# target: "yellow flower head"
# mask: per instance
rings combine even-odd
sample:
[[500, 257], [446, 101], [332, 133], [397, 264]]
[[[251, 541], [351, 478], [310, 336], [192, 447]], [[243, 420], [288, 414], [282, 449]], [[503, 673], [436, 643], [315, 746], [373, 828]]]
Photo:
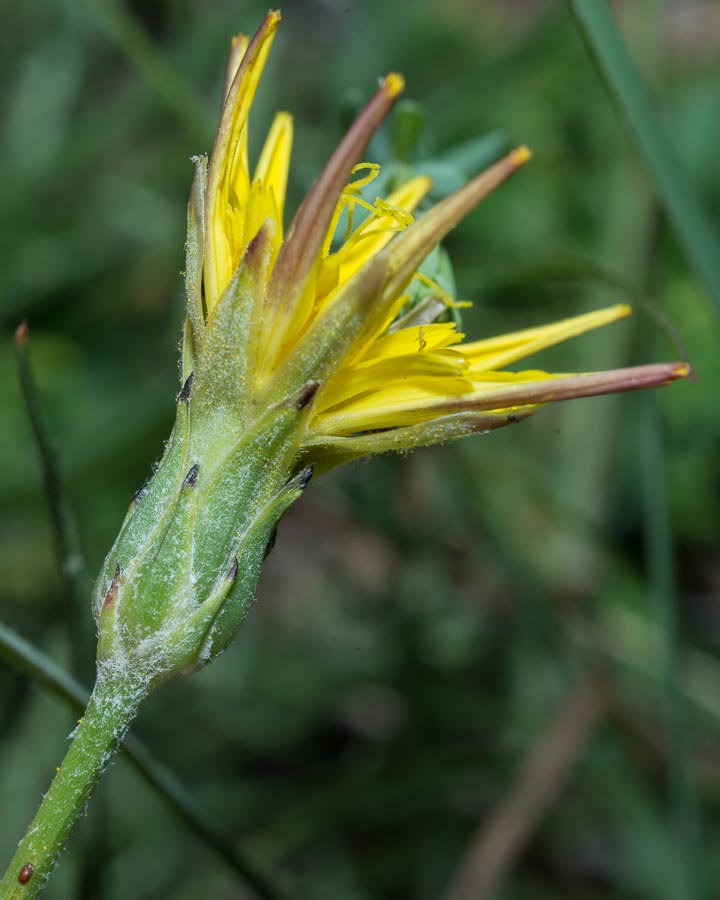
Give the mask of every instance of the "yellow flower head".
[[[357, 161], [405, 85], [401, 75], [389, 74], [346, 134], [296, 212], [286, 235], [282, 228], [292, 140], [292, 118], [283, 111], [276, 116], [252, 175], [248, 158], [248, 114], [280, 20], [279, 12], [270, 12], [251, 41], [241, 35], [233, 41], [218, 132], [210, 159], [199, 158], [191, 203], [188, 273], [188, 311], [184, 360], [186, 377], [202, 357], [231, 392], [235, 393], [250, 422], [270, 406], [306, 386], [305, 396], [313, 395], [299, 457], [331, 465], [364, 454], [443, 441], [517, 421], [551, 401], [658, 385], [689, 374], [686, 363], [652, 365], [600, 373], [558, 376], [539, 371], [508, 371], [506, 367], [537, 351], [628, 315], [630, 308], [621, 304], [552, 324], [476, 342], [464, 342], [454, 323], [435, 321], [440, 313], [457, 302], [417, 270], [430, 251], [472, 208], [531, 158], [528, 149], [521, 146], [416, 220], [413, 214], [432, 186], [427, 176], [415, 177], [388, 196], [369, 204], [359, 192], [377, 176], [378, 165]], [[408, 303], [408, 287], [418, 279], [434, 294], [417, 306]], [[341, 241], [336, 233], [343, 211], [349, 224]], [[353, 213], [361, 207], [366, 216], [354, 226]]]

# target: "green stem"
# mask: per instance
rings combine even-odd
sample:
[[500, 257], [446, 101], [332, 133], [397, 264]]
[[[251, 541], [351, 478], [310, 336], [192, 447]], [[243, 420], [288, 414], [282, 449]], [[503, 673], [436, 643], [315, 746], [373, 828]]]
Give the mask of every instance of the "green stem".
[[34, 897], [44, 886], [56, 861], [63, 849], [76, 822], [83, 812], [91, 794], [104, 770], [117, 749], [148, 690], [147, 682], [132, 675], [101, 670], [84, 716], [80, 719], [68, 752], [8, 868], [0, 885], [0, 900], [16, 900]]
[[[40, 459], [58, 565], [65, 584], [65, 590], [72, 614], [64, 617], [68, 633], [73, 674], [81, 681], [89, 682], [94, 674], [95, 635], [92, 619], [87, 614], [87, 600], [90, 589], [85, 554], [80, 532], [68, 498], [62, 476], [59, 454], [41, 401], [30, 358], [28, 343], [29, 328], [26, 320], [16, 330], [15, 341], [17, 372], [28, 417], [34, 434], [36, 447]], [[78, 874], [78, 900], [101, 900], [103, 894], [103, 866], [105, 838], [102, 810], [98, 809], [96, 822], [92, 828], [85, 827], [81, 837], [82, 849], [80, 870]]]
[[28, 417], [34, 434], [36, 448], [39, 454], [58, 564], [65, 583], [68, 598], [73, 614], [67, 618], [70, 634], [70, 647], [73, 673], [81, 681], [91, 682], [94, 666], [95, 636], [91, 618], [87, 614], [87, 602], [89, 587], [85, 555], [79, 529], [65, 491], [58, 454], [48, 421], [43, 409], [32, 368], [28, 347], [29, 330], [26, 320], [17, 329], [15, 336], [17, 372]]

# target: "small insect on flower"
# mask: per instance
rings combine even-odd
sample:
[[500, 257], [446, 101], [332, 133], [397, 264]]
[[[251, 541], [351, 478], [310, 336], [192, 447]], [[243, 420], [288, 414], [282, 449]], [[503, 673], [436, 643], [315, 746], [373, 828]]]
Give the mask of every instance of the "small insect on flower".
[[18, 876], [18, 882], [22, 885], [29, 883], [34, 873], [34, 868], [32, 863], [26, 863], [22, 868]]

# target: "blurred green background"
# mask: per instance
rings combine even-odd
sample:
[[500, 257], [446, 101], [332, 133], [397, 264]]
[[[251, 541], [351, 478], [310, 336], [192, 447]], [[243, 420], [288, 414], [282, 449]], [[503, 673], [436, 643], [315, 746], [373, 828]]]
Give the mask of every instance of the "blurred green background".
[[[522, 328], [629, 298], [635, 318], [546, 353], [531, 364], [569, 372], [688, 357], [698, 378], [650, 395], [593, 399], [551, 408], [527, 423], [458, 444], [358, 464], [319, 480], [282, 523], [253, 611], [233, 647], [205, 672], [167, 686], [150, 701], [134, 730], [183, 782], [232, 841], [285, 885], [289, 896], [317, 900], [480, 900], [716, 898], [720, 887], [720, 476], [720, 360], [717, 310], [691, 269], [625, 134], [566, 3], [525, 0], [291, 0], [251, 117], [251, 147], [256, 150], [276, 108], [296, 116], [290, 205], [297, 203], [340, 136], [350, 111], [390, 68], [406, 74], [408, 99], [367, 156], [433, 171], [437, 197], [462, 181], [485, 155], [522, 141], [534, 148], [534, 161], [464, 222], [447, 240], [460, 298], [476, 301], [462, 321], [472, 338]], [[33, 366], [94, 574], [113, 539], [132, 494], [150, 472], [173, 420], [182, 301], [184, 222], [194, 153], [210, 150], [230, 34], [257, 27], [267, 6], [250, 0], [26, 1], [1, 10], [2, 111], [0, 430], [2, 621], [69, 666], [67, 593], [55, 561], [40, 468], [15, 373], [12, 332], [27, 317]], [[121, 758], [99, 789], [82, 829], [43, 897], [183, 900], [253, 896]], [[686, 175], [712, 216], [720, 211], [720, 6], [712, 0], [630, 1], [614, 4], [634, 58], [653, 91]], [[8, 859], [59, 761], [75, 716], [49, 694], [5, 666], [0, 671], [0, 857]], [[87, 832], [102, 840], [88, 867]]]

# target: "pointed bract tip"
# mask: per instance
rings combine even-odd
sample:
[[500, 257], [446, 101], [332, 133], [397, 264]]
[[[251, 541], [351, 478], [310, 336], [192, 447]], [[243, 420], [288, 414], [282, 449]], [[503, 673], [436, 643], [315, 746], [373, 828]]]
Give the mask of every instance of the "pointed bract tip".
[[511, 160], [515, 165], [519, 167], [524, 165], [532, 159], [532, 151], [525, 145], [521, 145], [513, 150], [510, 155], [511, 156]]
[[384, 87], [388, 94], [393, 99], [403, 92], [405, 85], [405, 78], [400, 74], [395, 72], [391, 72], [384, 78], [382, 86]]
[[282, 16], [280, 10], [269, 10], [264, 20], [263, 25], [270, 27], [277, 27], [281, 20]]
[[690, 364], [686, 362], [679, 362], [674, 364], [672, 374], [673, 378], [688, 378], [693, 381], [697, 381], [695, 373]]
[[304, 491], [308, 485], [312, 477], [313, 473], [313, 466], [309, 466], [303, 469], [299, 475], [298, 481], [299, 489], [302, 491]]
[[194, 379], [194, 374], [192, 371], [185, 381], [179, 396], [179, 401], [188, 402], [190, 398]]
[[15, 332], [15, 339], [16, 343], [19, 347], [23, 347], [25, 344], [29, 335], [29, 325], [27, 319], [24, 319], [17, 328]]
[[199, 463], [194, 464], [185, 477], [183, 485], [189, 487], [194, 487], [197, 481], [199, 470]]
[[318, 381], [310, 381], [302, 387], [296, 401], [296, 406], [298, 410], [301, 410], [308, 406], [317, 392], [319, 385]]

